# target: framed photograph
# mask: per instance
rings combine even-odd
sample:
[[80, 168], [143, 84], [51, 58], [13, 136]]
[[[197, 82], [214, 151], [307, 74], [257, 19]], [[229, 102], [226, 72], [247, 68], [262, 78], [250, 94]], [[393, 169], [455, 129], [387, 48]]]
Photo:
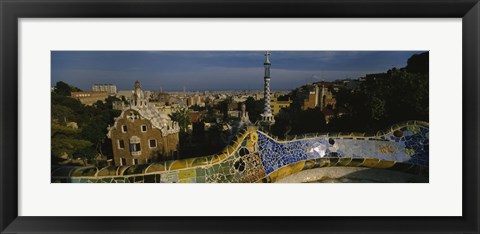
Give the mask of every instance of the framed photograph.
[[263, 1], [253, 2], [217, 1], [49, 1], [1, 1], [1, 36], [2, 40], [0, 146], [1, 172], [1, 233], [62, 232], [96, 233], [237, 232], [427, 232], [478, 233], [478, 135], [479, 23], [480, 6], [477, 0], [455, 2], [449, 1]]

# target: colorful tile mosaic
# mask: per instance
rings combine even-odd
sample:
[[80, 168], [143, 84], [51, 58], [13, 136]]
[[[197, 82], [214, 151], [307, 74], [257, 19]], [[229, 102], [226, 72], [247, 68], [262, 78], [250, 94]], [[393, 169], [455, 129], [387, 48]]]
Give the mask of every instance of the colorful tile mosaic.
[[366, 167], [396, 170], [412, 173], [428, 175], [429, 157], [429, 138], [428, 123], [412, 121], [389, 128], [374, 135], [367, 135], [363, 133], [337, 133], [318, 136], [313, 134], [293, 138], [287, 141], [278, 141], [251, 126], [239, 133], [233, 143], [222, 152], [211, 156], [149, 164], [118, 167], [111, 166], [103, 168], [87, 167], [62, 167], [52, 169], [52, 182], [69, 183], [232, 183], [274, 182], [286, 176], [305, 170], [321, 167]]
[[259, 139], [258, 149], [262, 162], [267, 174], [268, 174], [286, 165], [304, 160], [327, 157], [350, 158], [375, 158], [385, 160], [400, 162], [408, 162], [415, 165], [428, 166], [428, 128], [417, 126], [406, 126], [401, 128], [390, 131], [388, 134], [376, 137], [344, 137], [340, 136], [332, 137], [327, 136], [307, 138], [299, 140], [294, 140], [286, 142], [278, 142], [273, 139], [264, 133], [258, 131]]

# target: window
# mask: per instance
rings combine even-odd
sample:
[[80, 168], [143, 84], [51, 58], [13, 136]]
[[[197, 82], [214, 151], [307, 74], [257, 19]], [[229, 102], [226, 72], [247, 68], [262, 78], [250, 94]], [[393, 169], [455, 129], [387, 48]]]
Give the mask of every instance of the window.
[[141, 125], [141, 130], [142, 132], [146, 132], [147, 130], [147, 126], [145, 125]]
[[122, 140], [118, 140], [118, 149], [125, 149], [125, 144], [123, 140], [121, 139]]
[[130, 152], [132, 156], [139, 156], [141, 155], [141, 151], [140, 138], [136, 136], [132, 136], [130, 139]]
[[120, 163], [121, 166], [126, 165], [126, 159], [125, 158], [121, 158]]
[[126, 133], [127, 131], [127, 126], [126, 125], [122, 125], [122, 132]]
[[138, 159], [133, 159], [133, 165], [137, 165], [139, 163]]
[[141, 151], [140, 143], [133, 143], [135, 144], [130, 144], [130, 148], [131, 152], [136, 152]]
[[156, 148], [157, 147], [157, 143], [156, 139], [151, 139], [150, 138], [149, 143], [150, 148]]

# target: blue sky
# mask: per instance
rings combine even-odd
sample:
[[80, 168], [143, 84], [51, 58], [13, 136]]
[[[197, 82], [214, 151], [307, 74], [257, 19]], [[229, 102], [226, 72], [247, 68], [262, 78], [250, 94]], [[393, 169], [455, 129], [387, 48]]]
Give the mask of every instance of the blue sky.
[[[117, 85], [118, 90], [124, 90], [133, 89], [133, 83], [137, 80], [141, 81], [144, 90], [157, 90], [161, 88], [165, 91], [183, 90], [184, 85], [188, 91], [219, 90], [263, 90], [263, 73], [264, 51], [51, 51], [52, 87], [58, 81], [63, 81], [84, 90], [90, 90], [93, 83], [111, 83]], [[307, 83], [324, 80], [331, 81], [338, 79], [351, 78], [355, 79], [370, 73], [384, 72], [393, 67], [400, 68], [406, 66], [407, 60], [411, 55], [420, 53], [424, 51], [271, 51], [271, 89], [286, 90], [295, 88]]]

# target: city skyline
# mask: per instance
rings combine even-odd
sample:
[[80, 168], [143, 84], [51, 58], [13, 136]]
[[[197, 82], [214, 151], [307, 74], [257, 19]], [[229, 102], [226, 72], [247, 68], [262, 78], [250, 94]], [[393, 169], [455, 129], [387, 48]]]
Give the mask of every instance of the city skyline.
[[[185, 86], [186, 91], [221, 90], [261, 90], [263, 85], [263, 73], [264, 51], [52, 51], [52, 76], [51, 85], [54, 86], [60, 80], [86, 90], [91, 90], [93, 84], [104, 83], [112, 83], [120, 90], [130, 90], [134, 88], [130, 85], [136, 80], [142, 80], [143, 87], [147, 90], [183, 91]], [[349, 78], [354, 79], [373, 73], [383, 72], [394, 67], [400, 68], [406, 66], [407, 60], [411, 55], [420, 53], [423, 51], [272, 51], [272, 90], [289, 90], [305, 84], [320, 81], [330, 81]]]
[[[317, 183], [381, 183], [429, 183], [429, 52], [311, 52], [253, 51], [205, 52], [171, 52], [52, 52], [53, 76], [65, 82], [57, 82], [51, 92], [51, 157], [53, 183], [294, 183], [312, 182]], [[389, 171], [400, 172], [409, 169], [405, 174], [390, 174]], [[380, 169], [385, 169], [385, 176], [378, 175]], [[165, 92], [154, 92], [161, 89]]]

